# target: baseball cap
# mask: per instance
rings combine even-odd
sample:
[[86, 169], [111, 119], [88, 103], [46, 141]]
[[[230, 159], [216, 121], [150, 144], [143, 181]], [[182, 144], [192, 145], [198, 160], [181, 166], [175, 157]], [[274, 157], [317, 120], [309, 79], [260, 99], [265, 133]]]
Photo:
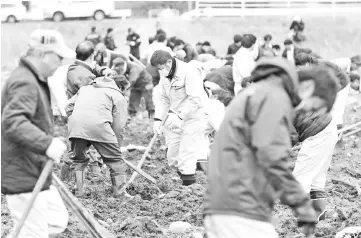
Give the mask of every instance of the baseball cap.
[[38, 29], [34, 31], [33, 31], [30, 37], [29, 43], [28, 43], [30, 48], [34, 48], [43, 50], [44, 51], [52, 51], [59, 55], [60, 57], [65, 58], [71, 58], [75, 57], [75, 52], [66, 45], [63, 37], [61, 33], [55, 30], [45, 29]]

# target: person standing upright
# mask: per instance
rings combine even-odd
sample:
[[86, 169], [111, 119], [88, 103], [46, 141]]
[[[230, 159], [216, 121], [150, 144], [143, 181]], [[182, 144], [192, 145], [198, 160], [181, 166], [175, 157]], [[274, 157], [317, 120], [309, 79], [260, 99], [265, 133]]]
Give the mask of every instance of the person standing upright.
[[115, 42], [113, 32], [113, 28], [108, 28], [107, 31], [107, 33], [104, 39], [104, 43], [107, 48], [107, 49], [112, 50], [112, 51], [116, 49], [118, 47], [115, 44]]
[[141, 43], [141, 40], [139, 35], [131, 28], [128, 29], [127, 43], [130, 47], [130, 52], [133, 56], [139, 60], [140, 58], [140, 52], [139, 47]]
[[101, 38], [100, 33], [99, 35], [96, 31], [96, 27], [94, 25], [91, 29], [91, 31], [85, 38], [86, 41], [91, 41], [94, 45], [95, 46], [101, 42]]
[[167, 35], [166, 32], [162, 29], [161, 24], [160, 22], [156, 22], [156, 34], [154, 38], [154, 40], [157, 40], [159, 35], [164, 35], [167, 39]]
[[[66, 150], [66, 145], [62, 140], [54, 136], [54, 127], [50, 99], [50, 92], [47, 80], [61, 64], [63, 58], [74, 58], [74, 52], [66, 46], [62, 35], [58, 31], [38, 29], [30, 35], [29, 48], [25, 56], [20, 59], [19, 65], [12, 73], [10, 77], [5, 83], [2, 93], [1, 104], [1, 191], [5, 196], [9, 210], [15, 223], [19, 222], [32, 196], [32, 192], [48, 160], [53, 160], [58, 163]], [[56, 187], [51, 185], [53, 177], [49, 174], [31, 209], [27, 219], [22, 228], [18, 237], [30, 237], [45, 238], [52, 234], [59, 234], [66, 229], [69, 216], [66, 208]]]
[[236, 96], [241, 89], [242, 91], [242, 83], [244, 79], [250, 77], [251, 73], [254, 68], [256, 64], [255, 59], [254, 50], [258, 50], [258, 47], [255, 46], [256, 41], [256, 37], [251, 34], [247, 34], [242, 37], [242, 46], [237, 52], [234, 57], [233, 66], [233, 79], [235, 83], [234, 93]]

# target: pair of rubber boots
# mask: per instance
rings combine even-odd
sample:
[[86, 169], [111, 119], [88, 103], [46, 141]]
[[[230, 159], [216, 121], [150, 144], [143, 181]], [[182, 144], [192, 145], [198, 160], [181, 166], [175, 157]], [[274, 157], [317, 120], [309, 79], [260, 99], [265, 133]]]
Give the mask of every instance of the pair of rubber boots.
[[318, 221], [325, 220], [326, 210], [326, 196], [325, 192], [321, 191], [311, 191], [310, 194], [310, 198], [314, 209], [318, 218]]
[[[121, 190], [124, 185], [126, 182], [126, 175], [118, 175], [114, 176], [111, 176], [112, 190], [112, 196], [116, 198], [123, 196], [127, 197], [131, 197], [126, 191], [122, 192]], [[75, 195], [77, 196], [81, 196], [85, 195], [85, 189], [84, 185], [85, 175], [84, 171], [75, 171], [75, 179], [76, 183], [75, 188]]]

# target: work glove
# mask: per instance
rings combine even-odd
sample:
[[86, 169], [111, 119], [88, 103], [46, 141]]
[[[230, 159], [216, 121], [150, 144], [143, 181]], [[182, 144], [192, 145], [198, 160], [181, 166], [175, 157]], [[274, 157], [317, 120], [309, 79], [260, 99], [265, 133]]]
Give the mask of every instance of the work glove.
[[156, 117], [153, 125], [153, 129], [154, 133], [160, 135], [162, 134], [161, 129], [161, 125], [162, 121], [158, 119], [157, 120]]
[[166, 123], [167, 126], [170, 130], [181, 129], [183, 125], [183, 121], [179, 116], [178, 114], [171, 112], [168, 115], [168, 117]]
[[307, 237], [313, 237], [315, 230], [317, 222], [318, 222], [316, 213], [311, 203], [311, 201], [308, 201], [302, 205], [298, 206], [294, 208], [295, 215], [298, 219], [298, 226], [303, 234]]
[[59, 163], [62, 156], [66, 151], [67, 149], [66, 145], [61, 139], [57, 138], [53, 138], [51, 143], [47, 150], [46, 151], [46, 155], [51, 159], [55, 161], [55, 163]]
[[135, 43], [136, 42], [132, 41], [128, 44], [130, 44], [130, 46], [135, 46]]

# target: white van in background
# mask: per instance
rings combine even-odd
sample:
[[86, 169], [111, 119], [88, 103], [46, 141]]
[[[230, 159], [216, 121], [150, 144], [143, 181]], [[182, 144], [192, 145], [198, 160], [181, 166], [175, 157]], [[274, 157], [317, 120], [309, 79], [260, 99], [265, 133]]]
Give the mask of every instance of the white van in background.
[[42, 6], [45, 18], [49, 18], [54, 21], [59, 22], [65, 19], [69, 18], [92, 17], [96, 20], [100, 21], [107, 17], [130, 17], [131, 13], [131, 9], [122, 9], [120, 14], [118, 11], [120, 10], [115, 10], [114, 1], [79, 1], [43, 1]]
[[22, 5], [21, 1], [1, 1], [0, 10], [1, 22], [15, 23], [15, 22], [24, 20], [26, 16], [26, 10], [25, 6]]

